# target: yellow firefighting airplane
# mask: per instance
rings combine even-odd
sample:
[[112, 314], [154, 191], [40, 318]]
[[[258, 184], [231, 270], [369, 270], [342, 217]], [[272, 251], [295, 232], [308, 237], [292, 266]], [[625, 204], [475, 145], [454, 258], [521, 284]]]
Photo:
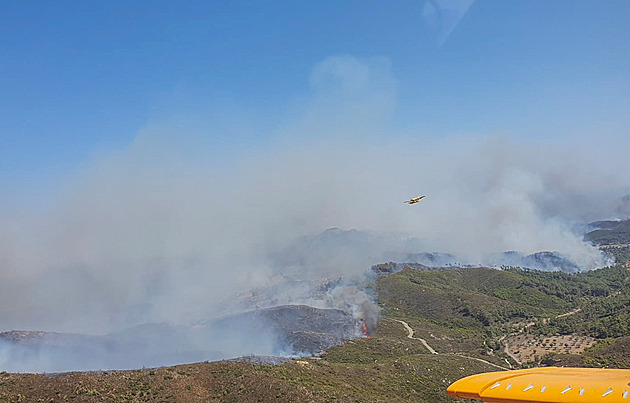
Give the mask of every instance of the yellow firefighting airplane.
[[544, 367], [531, 369], [484, 373], [466, 377], [455, 382], [448, 387], [447, 394], [453, 397], [468, 399], [477, 399], [484, 402], [501, 403], [520, 403], [531, 402], [560, 403], [577, 402], [592, 403], [606, 402], [613, 403], [630, 403], [630, 369], [615, 369]]
[[423, 196], [412, 198], [411, 199], [404, 202], [405, 203], [409, 204], [413, 204], [417, 203], [426, 196], [424, 196], [423, 194]]

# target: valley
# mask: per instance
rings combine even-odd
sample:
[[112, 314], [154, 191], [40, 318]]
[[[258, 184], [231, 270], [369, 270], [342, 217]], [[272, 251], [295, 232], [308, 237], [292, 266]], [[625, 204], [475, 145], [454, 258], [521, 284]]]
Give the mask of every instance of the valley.
[[[283, 358], [248, 356], [237, 359], [122, 371], [116, 370], [32, 374], [0, 372], [0, 402], [200, 402], [205, 401], [240, 402], [278, 401], [338, 402], [445, 402], [456, 401], [445, 394], [446, 387], [455, 380], [474, 373], [549, 365], [630, 368], [630, 272], [623, 254], [617, 254], [615, 266], [578, 273], [548, 272], [505, 266], [500, 270], [482, 267], [431, 267], [416, 263], [386, 263], [373, 266], [374, 280], [363, 285], [366, 292], [377, 297], [380, 317], [367, 336], [360, 333], [362, 323], [339, 311], [292, 306], [261, 309], [256, 315], [260, 328], [247, 328], [248, 313], [225, 319], [222, 326], [237, 320], [239, 331], [254, 333], [270, 326], [282, 330], [293, 345], [306, 346], [307, 356]], [[64, 337], [38, 332], [4, 332], [2, 338], [31, 347], [45, 336], [57, 341]], [[605, 250], [623, 251], [624, 246], [605, 246]], [[340, 326], [346, 330], [340, 333], [331, 330]], [[265, 299], [258, 296], [255, 301], [262, 303]]]

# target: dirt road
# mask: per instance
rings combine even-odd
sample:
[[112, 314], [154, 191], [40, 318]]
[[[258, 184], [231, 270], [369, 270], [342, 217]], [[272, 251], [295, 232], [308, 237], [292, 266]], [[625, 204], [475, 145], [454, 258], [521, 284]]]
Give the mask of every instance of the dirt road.
[[414, 333], [414, 330], [409, 326], [407, 322], [400, 320], [393, 319], [396, 321], [400, 323], [405, 327], [408, 332], [408, 336], [407, 337], [411, 339], [418, 340], [433, 354], [438, 354], [425, 340], [421, 338], [413, 337]]
[[[432, 354], [438, 354], [438, 352], [433, 349], [424, 339], [420, 338], [414, 337], [414, 331], [407, 322], [401, 320], [393, 319], [402, 324], [408, 332], [408, 338], [420, 341]], [[508, 370], [507, 368], [500, 366], [483, 359], [474, 357], [467, 356], [460, 353], [447, 353], [454, 355], [465, 358], [482, 362], [502, 370]]]

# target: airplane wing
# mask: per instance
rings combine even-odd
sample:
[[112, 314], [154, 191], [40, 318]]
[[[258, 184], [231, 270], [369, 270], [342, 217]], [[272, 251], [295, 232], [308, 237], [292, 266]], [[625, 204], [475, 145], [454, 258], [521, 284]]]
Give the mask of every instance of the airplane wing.
[[551, 367], [499, 372], [484, 373], [470, 376], [459, 380], [450, 385], [447, 390], [447, 394], [455, 398], [476, 399], [486, 402], [499, 403], [541, 402], [552, 403], [584, 402], [593, 403], [603, 402], [630, 403], [630, 369], [567, 368]]

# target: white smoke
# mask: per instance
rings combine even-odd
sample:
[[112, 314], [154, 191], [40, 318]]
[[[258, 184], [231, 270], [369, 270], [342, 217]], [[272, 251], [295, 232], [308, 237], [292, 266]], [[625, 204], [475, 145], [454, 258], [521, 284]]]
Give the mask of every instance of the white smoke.
[[[600, 253], [571, 230], [573, 224], [628, 210], [613, 203], [629, 191], [617, 168], [626, 160], [615, 160], [594, 166], [589, 139], [583, 137], [581, 147], [500, 136], [479, 135], [438, 139], [421, 134], [401, 136], [389, 128], [396, 101], [396, 83], [387, 60], [361, 60], [347, 56], [328, 59], [314, 68], [311, 80], [313, 99], [302, 103], [274, 137], [250, 151], [225, 148], [212, 139], [229, 137], [229, 133], [216, 133], [211, 122], [191, 133], [175, 128], [144, 129], [129, 149], [95, 159], [88, 167], [65, 185], [58, 203], [41, 212], [5, 210], [0, 223], [0, 329], [37, 329], [101, 334], [143, 323], [194, 323], [222, 313], [220, 304], [240, 292], [272, 284], [277, 273], [271, 257], [300, 237], [316, 234], [329, 227], [352, 228], [419, 238], [429, 251], [449, 252], [480, 263], [485, 255], [512, 250], [528, 253], [556, 250], [586, 270], [605, 264]], [[333, 266], [324, 268], [324, 275], [355, 276], [370, 268], [363, 263], [352, 265], [339, 256]], [[416, 205], [402, 204], [405, 199], [423, 194], [428, 196]], [[614, 146], [628, 149], [627, 141]], [[318, 256], [305, 256], [314, 262]]]

